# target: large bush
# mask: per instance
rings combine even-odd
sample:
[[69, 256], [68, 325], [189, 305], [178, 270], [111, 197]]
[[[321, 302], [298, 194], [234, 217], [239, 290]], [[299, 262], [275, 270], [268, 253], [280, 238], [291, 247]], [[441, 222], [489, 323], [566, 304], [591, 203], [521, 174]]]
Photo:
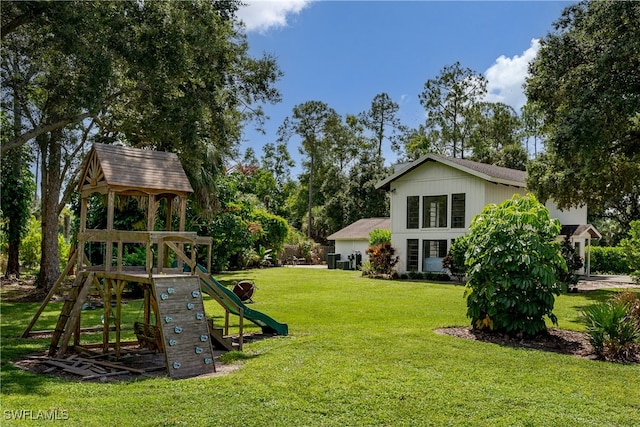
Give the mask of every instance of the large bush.
[[628, 274], [632, 271], [629, 265], [624, 249], [621, 247], [606, 247], [592, 246], [590, 258], [591, 262], [591, 271], [596, 273], [605, 274]]
[[546, 330], [544, 317], [547, 316], [557, 325], [557, 318], [552, 312], [556, 295], [560, 295], [562, 288], [557, 276], [559, 272], [566, 272], [566, 265], [560, 253], [559, 243], [555, 240], [560, 230], [559, 222], [551, 218], [548, 210], [531, 195], [523, 197], [516, 195], [499, 205], [492, 204], [485, 207], [483, 211], [473, 219], [467, 238], [468, 248], [465, 255], [465, 264], [468, 268], [467, 279], [467, 316], [471, 318], [472, 326], [477, 329], [491, 329], [514, 335], [533, 335]]

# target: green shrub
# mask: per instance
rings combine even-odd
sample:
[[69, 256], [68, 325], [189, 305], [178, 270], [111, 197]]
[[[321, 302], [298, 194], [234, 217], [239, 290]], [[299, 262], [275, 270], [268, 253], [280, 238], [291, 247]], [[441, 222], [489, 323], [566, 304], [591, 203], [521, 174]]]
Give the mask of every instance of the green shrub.
[[582, 259], [571, 242], [569, 237], [567, 235], [561, 244], [561, 254], [565, 261], [567, 268], [566, 272], [560, 272], [559, 277], [562, 282], [567, 285], [576, 285], [580, 277], [575, 272], [583, 267], [584, 264]]
[[27, 233], [20, 243], [20, 261], [23, 266], [27, 268], [31, 268], [38, 265], [40, 263], [41, 253], [41, 241], [42, 239], [40, 222], [34, 216], [29, 220]]
[[369, 246], [374, 246], [387, 243], [391, 244], [391, 231], [388, 229], [373, 229], [369, 234]]
[[591, 271], [603, 274], [628, 274], [632, 271], [629, 265], [624, 249], [621, 247], [607, 247], [591, 246]]
[[592, 305], [583, 310], [584, 317], [590, 342], [599, 358], [606, 360], [626, 362], [639, 360], [640, 354], [640, 323], [633, 313], [639, 306], [636, 295], [635, 303], [620, 297]]
[[462, 280], [466, 276], [467, 270], [465, 263], [465, 254], [468, 247], [467, 239], [463, 236], [456, 239], [452, 244], [447, 255], [443, 258], [442, 265], [443, 268], [448, 270], [452, 276], [458, 280]]
[[523, 197], [517, 195], [499, 205], [491, 204], [486, 206], [480, 214], [473, 218], [468, 235], [468, 248], [465, 255], [465, 263], [468, 269], [467, 278], [467, 315], [475, 329], [489, 329], [517, 335], [533, 335], [546, 330], [544, 316], [548, 316], [553, 323], [557, 325], [557, 318], [552, 312], [555, 300], [554, 295], [560, 295], [562, 286], [557, 279], [557, 272], [566, 270], [566, 265], [559, 251], [559, 244], [556, 239], [560, 229], [559, 221], [551, 218], [548, 210], [531, 195]]
[[640, 283], [640, 220], [630, 222], [629, 238], [626, 238], [621, 241], [620, 245], [624, 252], [630, 268], [632, 277], [636, 283]]

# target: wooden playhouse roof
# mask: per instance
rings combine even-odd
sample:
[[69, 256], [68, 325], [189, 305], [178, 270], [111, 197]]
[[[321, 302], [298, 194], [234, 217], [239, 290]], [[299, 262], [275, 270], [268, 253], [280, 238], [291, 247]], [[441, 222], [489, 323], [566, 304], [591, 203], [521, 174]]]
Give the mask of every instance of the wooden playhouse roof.
[[131, 195], [168, 194], [183, 195], [194, 192], [176, 153], [140, 149], [118, 145], [101, 144], [95, 143], [88, 154], [84, 164], [78, 187], [79, 191], [84, 194], [93, 192], [106, 193], [110, 191]]

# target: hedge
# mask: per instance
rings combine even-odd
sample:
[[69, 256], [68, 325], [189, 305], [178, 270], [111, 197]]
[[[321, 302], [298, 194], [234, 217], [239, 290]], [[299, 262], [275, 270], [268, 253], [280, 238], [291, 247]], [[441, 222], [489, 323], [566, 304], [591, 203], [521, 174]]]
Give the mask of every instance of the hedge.
[[610, 274], [628, 274], [633, 271], [623, 250], [621, 247], [607, 247], [591, 246], [591, 270], [593, 273]]

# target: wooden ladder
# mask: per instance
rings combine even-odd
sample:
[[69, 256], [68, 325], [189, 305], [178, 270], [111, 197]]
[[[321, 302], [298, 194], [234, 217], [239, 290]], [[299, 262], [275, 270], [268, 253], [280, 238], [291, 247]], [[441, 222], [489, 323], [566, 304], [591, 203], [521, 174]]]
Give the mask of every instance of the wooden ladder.
[[91, 272], [85, 277], [81, 274], [77, 275], [66, 298], [53, 333], [51, 343], [48, 351], [49, 356], [54, 356], [62, 336], [62, 343], [57, 355], [62, 355], [66, 352], [71, 335], [79, 327], [80, 313], [82, 306], [87, 298], [89, 290], [93, 281], [95, 273]]

